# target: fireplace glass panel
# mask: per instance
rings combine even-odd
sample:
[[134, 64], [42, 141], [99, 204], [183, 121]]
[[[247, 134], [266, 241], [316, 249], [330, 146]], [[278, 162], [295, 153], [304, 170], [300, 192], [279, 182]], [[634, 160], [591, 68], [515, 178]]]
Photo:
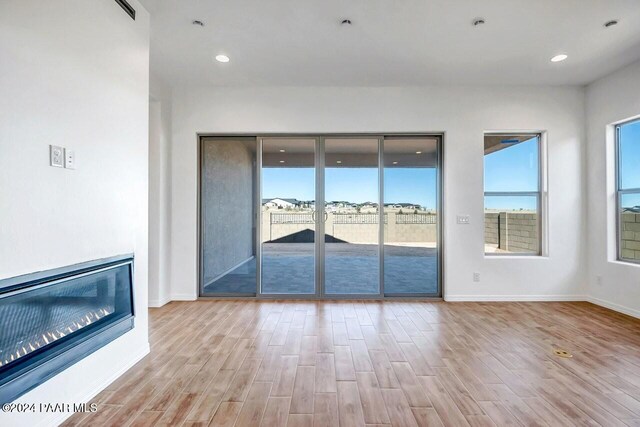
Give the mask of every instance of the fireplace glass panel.
[[129, 263], [110, 268], [12, 291], [0, 293], [0, 319], [2, 319], [2, 329], [0, 333], [0, 372], [8, 369], [68, 340], [78, 338], [89, 332], [133, 314], [132, 309], [130, 270]]

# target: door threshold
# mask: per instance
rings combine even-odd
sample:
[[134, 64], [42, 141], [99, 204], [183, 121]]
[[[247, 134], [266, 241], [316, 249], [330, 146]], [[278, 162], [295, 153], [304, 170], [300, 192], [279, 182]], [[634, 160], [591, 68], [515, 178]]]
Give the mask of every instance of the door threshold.
[[207, 301], [208, 300], [242, 300], [265, 301], [300, 301], [307, 302], [311, 301], [318, 302], [325, 301], [329, 302], [348, 301], [417, 301], [440, 302], [445, 300], [441, 297], [423, 296], [425, 297], [415, 296], [400, 297], [398, 296], [382, 297], [378, 296], [370, 297], [364, 297], [360, 296], [352, 297], [345, 296], [335, 297], [315, 297], [315, 296], [306, 298], [298, 297], [292, 297], [290, 298], [285, 295], [279, 296], [199, 296], [197, 300]]

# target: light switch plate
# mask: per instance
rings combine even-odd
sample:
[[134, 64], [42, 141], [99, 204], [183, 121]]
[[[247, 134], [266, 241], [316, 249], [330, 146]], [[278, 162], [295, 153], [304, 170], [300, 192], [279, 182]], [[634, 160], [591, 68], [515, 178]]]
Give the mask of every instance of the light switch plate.
[[76, 151], [72, 150], [65, 149], [64, 167], [68, 169], [75, 169], [76, 160], [75, 156], [75, 152]]
[[466, 225], [470, 223], [470, 219], [469, 215], [457, 215], [457, 223], [460, 224], [464, 224]]
[[57, 167], [61, 167], [61, 169], [64, 165], [64, 151], [63, 147], [50, 145], [50, 166]]

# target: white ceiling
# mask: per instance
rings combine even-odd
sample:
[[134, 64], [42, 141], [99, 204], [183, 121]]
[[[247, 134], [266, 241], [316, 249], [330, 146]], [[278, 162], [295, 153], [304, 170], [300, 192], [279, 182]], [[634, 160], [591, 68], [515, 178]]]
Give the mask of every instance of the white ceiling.
[[[140, 0], [152, 15], [151, 68], [172, 85], [313, 86], [408, 86], [434, 84], [586, 84], [640, 58], [640, 0], [261, 0]], [[566, 53], [570, 57], [562, 63], [551, 63], [548, 59], [559, 53]], [[225, 64], [215, 61], [214, 56], [221, 53], [228, 55], [232, 60]], [[609, 19], [620, 19], [618, 26], [604, 28], [603, 24]], [[471, 22], [477, 17], [484, 17], [486, 25], [474, 27]], [[352, 19], [352, 26], [341, 26], [340, 21], [345, 18]], [[206, 22], [204, 27], [192, 25], [194, 19]]]

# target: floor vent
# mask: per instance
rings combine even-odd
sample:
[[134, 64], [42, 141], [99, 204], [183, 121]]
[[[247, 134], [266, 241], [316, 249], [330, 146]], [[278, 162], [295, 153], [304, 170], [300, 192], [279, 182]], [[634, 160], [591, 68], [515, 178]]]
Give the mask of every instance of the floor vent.
[[573, 356], [572, 354], [565, 350], [560, 349], [556, 349], [553, 351], [556, 356], [563, 358], [572, 358]]
[[136, 12], [134, 8], [125, 0], [115, 0], [130, 17], [134, 20], [135, 20]]

